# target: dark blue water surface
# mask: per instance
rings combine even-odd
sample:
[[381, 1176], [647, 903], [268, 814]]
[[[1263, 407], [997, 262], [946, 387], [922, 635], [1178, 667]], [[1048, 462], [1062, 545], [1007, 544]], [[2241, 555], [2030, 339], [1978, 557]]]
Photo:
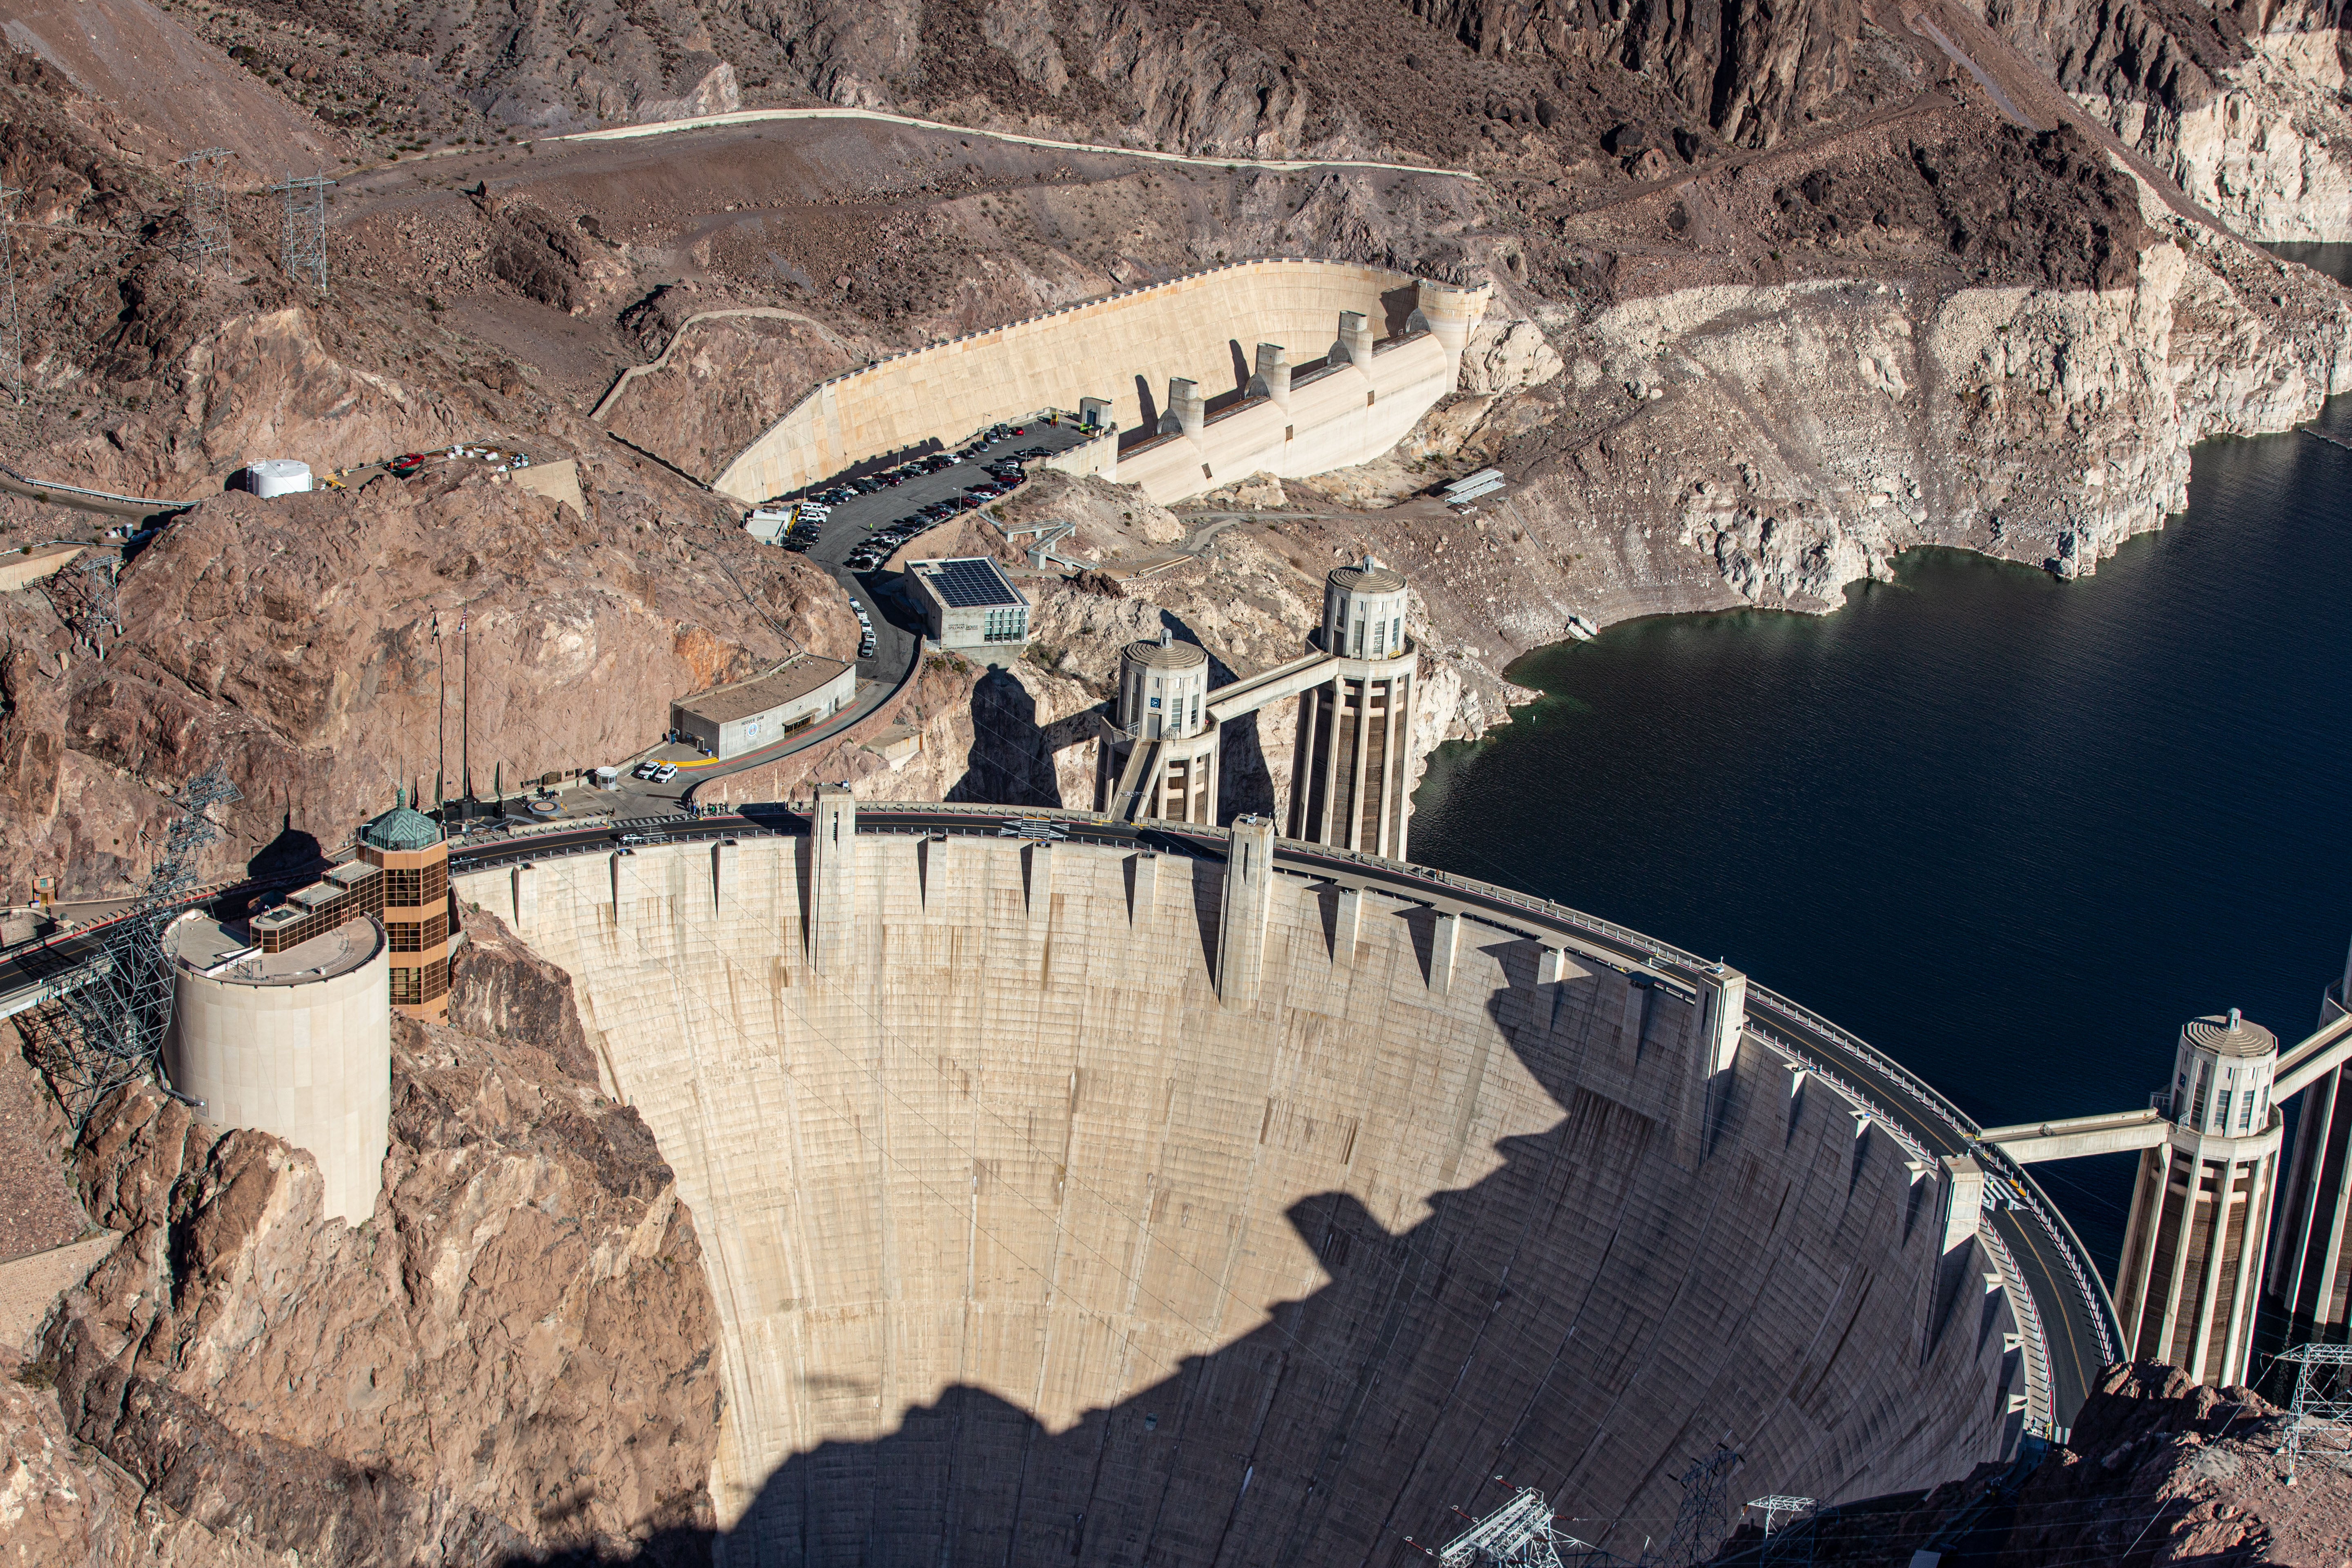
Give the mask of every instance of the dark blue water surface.
[[[2344, 971], [2352, 903], [2352, 452], [2294, 433], [2200, 447], [2187, 510], [2076, 583], [1947, 550], [1906, 553], [1894, 584], [1857, 585], [1843, 611], [1820, 619], [1765, 612], [1649, 619], [1528, 656], [1511, 675], [1547, 694], [1482, 742], [1442, 749], [1416, 800], [1414, 859], [1541, 893], [1734, 964], [1892, 1052], [1988, 1124], [2140, 1106], [2164, 1082], [2182, 1021], [2236, 1005], [2293, 1043], [2314, 1026], [2322, 986]], [[2131, 1156], [2038, 1167], [2094, 1254], [2111, 1268], [2121, 1244]], [[2352, 399], [2340, 399], [2318, 425], [2352, 440]]]

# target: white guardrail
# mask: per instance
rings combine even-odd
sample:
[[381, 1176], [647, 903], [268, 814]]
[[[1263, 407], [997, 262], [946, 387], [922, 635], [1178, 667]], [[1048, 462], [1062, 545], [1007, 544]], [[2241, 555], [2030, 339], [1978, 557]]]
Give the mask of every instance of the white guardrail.
[[1978, 1238], [1995, 1263], [2003, 1289], [2019, 1327], [2026, 1388], [2026, 1415], [2028, 1429], [2048, 1436], [2055, 1426], [2045, 1335], [2036, 1302], [2005, 1242], [1990, 1221], [1979, 1225]]

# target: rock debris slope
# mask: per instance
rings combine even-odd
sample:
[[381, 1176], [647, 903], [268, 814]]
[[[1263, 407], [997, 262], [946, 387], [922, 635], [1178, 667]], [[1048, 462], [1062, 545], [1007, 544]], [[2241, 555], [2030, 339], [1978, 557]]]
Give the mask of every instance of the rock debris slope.
[[25, 1510], [8, 1531], [19, 1562], [223, 1563], [492, 1564], [558, 1551], [651, 1551], [655, 1561], [688, 1563], [710, 1518], [707, 1488], [721, 1400], [710, 1350], [716, 1330], [694, 1226], [642, 1121], [596, 1093], [562, 973], [496, 942], [466, 960], [452, 1013], [503, 1030], [501, 1039], [402, 1020], [395, 1026], [393, 1139], [378, 1211], [359, 1227], [321, 1220], [316, 1164], [265, 1133], [210, 1130], [151, 1089], [126, 1090], [92, 1118], [75, 1153], [75, 1172], [91, 1215], [126, 1237], [82, 1289], [68, 1294], [16, 1371], [5, 1436], [21, 1466], [9, 1481]]

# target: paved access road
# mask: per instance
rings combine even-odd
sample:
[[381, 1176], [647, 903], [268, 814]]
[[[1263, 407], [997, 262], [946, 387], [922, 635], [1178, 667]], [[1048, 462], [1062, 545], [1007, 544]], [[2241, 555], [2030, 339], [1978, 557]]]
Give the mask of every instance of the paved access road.
[[[898, 591], [900, 574], [877, 569], [854, 573], [846, 558], [871, 537], [874, 528], [886, 527], [931, 503], [957, 499], [969, 487], [987, 479], [985, 466], [1024, 449], [1066, 450], [1087, 439], [1073, 424], [1047, 425], [1042, 418], [1014, 426], [1024, 433], [1001, 439], [963, 462], [835, 505], [817, 542], [803, 556], [835, 577], [848, 600], [865, 608], [874, 629], [875, 652], [857, 661], [858, 694], [850, 705], [821, 723], [750, 752], [722, 761], [707, 759], [691, 744], [665, 743], [646, 753], [651, 759], [677, 763], [680, 771], [664, 784], [637, 780], [625, 770], [614, 787], [621, 815], [669, 813], [690, 809], [699, 791], [726, 776], [772, 763], [803, 751], [829, 743], [890, 699], [921, 658], [923, 630], [913, 605]], [[797, 494], [804, 495], [835, 488], [849, 478], [887, 469], [892, 463], [870, 461]], [[981, 510], [985, 503], [973, 501], [968, 510]]]
[[[2016, 1263], [2043, 1326], [2053, 1422], [2066, 1427], [2087, 1397], [2119, 1331], [2094, 1266], [2055, 1207], [2024, 1173], [1975, 1141], [1979, 1129], [1937, 1093], [1881, 1053], [1806, 1010], [1751, 984], [1748, 1016], [1871, 1100], [1876, 1111], [1935, 1158], [1968, 1153], [1985, 1162], [1992, 1195], [2008, 1195], [1990, 1220]], [[1654, 974], [1685, 990], [1694, 988], [1705, 962], [1622, 927], [1490, 884], [1288, 840], [1277, 840], [1277, 864], [1292, 871], [1375, 886], [1406, 900], [1462, 909], [1626, 971]], [[860, 803], [860, 831], [1041, 837], [1222, 859], [1228, 841], [1223, 833], [1166, 825], [1122, 824], [1088, 814], [1011, 807]], [[670, 839], [716, 839], [750, 830], [797, 835], [808, 829], [803, 806], [793, 804], [747, 805], [730, 815], [643, 830]], [[532, 858], [611, 847], [616, 834], [561, 835], [452, 854], [453, 868], [476, 868]]]

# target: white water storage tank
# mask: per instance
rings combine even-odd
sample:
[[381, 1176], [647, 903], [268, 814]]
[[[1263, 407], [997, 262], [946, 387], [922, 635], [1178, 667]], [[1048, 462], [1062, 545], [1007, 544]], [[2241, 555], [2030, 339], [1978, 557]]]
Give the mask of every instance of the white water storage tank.
[[266, 498], [309, 491], [312, 487], [312, 476], [306, 463], [292, 459], [272, 458], [248, 464], [246, 472], [247, 488], [256, 495]]

